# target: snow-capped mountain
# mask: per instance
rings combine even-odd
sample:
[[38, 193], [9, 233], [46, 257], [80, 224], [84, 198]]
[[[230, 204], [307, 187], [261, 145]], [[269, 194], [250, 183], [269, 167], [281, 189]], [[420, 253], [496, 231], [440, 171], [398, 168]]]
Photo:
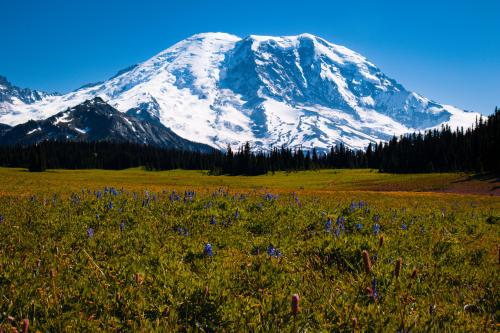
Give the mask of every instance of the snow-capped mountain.
[[33, 90], [26, 88], [20, 88], [11, 84], [6, 77], [0, 75], [0, 110], [6, 110], [8, 106], [12, 106], [26, 104], [32, 104], [36, 102], [40, 101], [47, 97], [59, 95], [56, 93], [48, 93], [37, 90]]
[[99, 96], [64, 111], [60, 112], [46, 119], [37, 121], [31, 120], [27, 122], [10, 128], [0, 127], [0, 143], [7, 145], [14, 145], [18, 144], [25, 145], [36, 143], [47, 140], [67, 141], [103, 141], [126, 142], [149, 145], [166, 148], [173, 148], [187, 150], [210, 151], [214, 150], [209, 146], [191, 142], [180, 137], [161, 124], [141, 120], [118, 111], [106, 103]]
[[34, 119], [45, 119], [63, 110], [98, 96], [120, 111], [154, 122], [158, 121], [185, 139], [210, 145], [217, 148], [225, 148], [227, 144], [239, 145], [249, 140], [255, 148], [268, 148], [281, 145], [326, 148], [341, 142], [352, 148], [363, 148], [369, 143], [388, 139], [392, 136], [439, 126], [445, 122], [453, 127], [471, 125], [479, 114], [461, 110], [452, 106], [439, 104], [406, 89], [400, 84], [385, 75], [363, 56], [346, 48], [309, 34], [285, 37], [250, 36], [243, 38], [223, 33], [206, 33], [193, 36], [176, 44], [144, 62], [126, 69], [107, 81], [86, 86], [62, 96], [45, 96], [33, 103], [5, 103], [0, 106], [0, 123], [15, 125]]

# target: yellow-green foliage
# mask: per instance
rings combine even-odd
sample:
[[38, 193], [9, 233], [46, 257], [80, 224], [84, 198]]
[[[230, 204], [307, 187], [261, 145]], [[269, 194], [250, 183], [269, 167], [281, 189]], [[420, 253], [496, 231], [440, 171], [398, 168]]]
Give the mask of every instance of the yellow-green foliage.
[[[46, 332], [119, 331], [354, 331], [353, 322], [360, 331], [390, 331], [403, 330], [449, 332], [496, 331], [499, 320], [499, 260], [500, 226], [495, 222], [500, 210], [500, 200], [493, 196], [428, 193], [355, 191], [356, 180], [383, 178], [372, 171], [338, 171], [351, 181], [336, 177], [335, 171], [259, 177], [214, 177], [192, 172], [147, 173], [139, 170], [118, 172], [98, 171], [61, 171], [36, 175], [5, 169], [0, 171], [5, 184], [0, 201], [0, 326], [7, 331], [25, 318], [30, 319], [30, 330]], [[369, 251], [372, 271], [367, 275], [363, 266], [362, 250]], [[291, 302], [293, 293], [300, 295], [300, 312], [293, 317]], [[327, 191], [332, 182], [351, 186], [348, 191]], [[404, 186], [419, 186], [406, 180], [422, 176], [400, 176]], [[399, 257], [403, 259], [398, 278], [394, 276], [396, 261]], [[281, 256], [267, 254], [270, 243], [281, 252]], [[204, 255], [204, 245], [212, 244], [213, 256]], [[270, 189], [250, 189], [258, 184], [258, 178]], [[183, 192], [190, 187], [197, 192], [192, 198]], [[430, 187], [434, 175], [420, 180]], [[373, 234], [376, 223], [380, 225], [379, 235]], [[376, 297], [371, 286], [374, 278], [376, 282]], [[333, 221], [327, 233], [328, 217]], [[397, 184], [398, 177], [392, 176], [392, 184]], [[382, 247], [379, 241], [381, 234], [385, 237]]]

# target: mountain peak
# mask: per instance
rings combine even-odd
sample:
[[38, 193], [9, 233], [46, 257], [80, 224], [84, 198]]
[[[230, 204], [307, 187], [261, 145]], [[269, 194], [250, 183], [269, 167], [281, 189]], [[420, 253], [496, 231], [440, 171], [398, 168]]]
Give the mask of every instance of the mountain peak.
[[0, 85], [4, 86], [5, 87], [11, 87], [11, 83], [9, 82], [5, 76], [0, 75]]
[[201, 33], [195, 34], [185, 39], [185, 41], [202, 40], [208, 39], [213, 40], [237, 41], [241, 39], [240, 37], [230, 34], [222, 32], [204, 32], [206, 33]]
[[[0, 103], [0, 123], [15, 125], [32, 118], [43, 119], [88, 100], [98, 104], [107, 102], [119, 111], [168, 126], [173, 132], [186, 139], [224, 149], [228, 145], [240, 145], [248, 140], [258, 150], [282, 146], [326, 149], [341, 142], [351, 148], [364, 148], [370, 143], [389, 139], [393, 136], [436, 127], [446, 123], [453, 127], [470, 126], [478, 115], [432, 101], [406, 89], [361, 55], [349, 49], [308, 33], [279, 37], [251, 35], [243, 39], [234, 35], [217, 32], [211, 32], [194, 35], [177, 43], [149, 59], [104, 82], [81, 89], [59, 97], [44, 97], [34, 103]], [[98, 96], [103, 100], [92, 100]]]

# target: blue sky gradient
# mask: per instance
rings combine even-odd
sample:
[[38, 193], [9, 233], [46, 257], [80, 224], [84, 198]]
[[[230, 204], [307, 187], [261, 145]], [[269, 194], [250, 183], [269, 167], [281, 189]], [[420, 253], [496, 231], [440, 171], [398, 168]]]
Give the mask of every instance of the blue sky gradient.
[[14, 1], [0, 0], [0, 28], [2, 32], [0, 55], [0, 73], [19, 86], [52, 91], [67, 92], [87, 83], [105, 80], [121, 69], [145, 60], [178, 41], [200, 32], [221, 31], [244, 37], [250, 34], [271, 35], [293, 35], [308, 32], [359, 52], [408, 89], [440, 102], [489, 115], [500, 102], [500, 0], [470, 1], [316, 1], [275, 1], [269, 0], [240, 1], [212, 0], [152, 1], [102, 0], [70, 1], [66, 0], [28, 1]]

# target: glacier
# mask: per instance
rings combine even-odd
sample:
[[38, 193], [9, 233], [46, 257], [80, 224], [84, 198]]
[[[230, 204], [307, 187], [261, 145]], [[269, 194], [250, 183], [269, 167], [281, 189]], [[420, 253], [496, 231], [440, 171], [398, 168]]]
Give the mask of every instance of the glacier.
[[249, 141], [254, 149], [269, 149], [280, 146], [327, 149], [341, 142], [352, 149], [362, 149], [370, 143], [389, 140], [392, 136], [434, 128], [447, 124], [453, 128], [471, 126], [481, 114], [465, 111], [453, 106], [438, 103], [406, 89], [363, 56], [347, 48], [310, 34], [280, 37], [251, 35], [244, 38], [224, 33], [201, 33], [183, 40], [142, 63], [130, 67], [106, 81], [85, 86], [64, 95], [45, 94], [34, 100], [0, 101], [0, 123], [12, 126], [31, 120], [42, 120], [98, 96], [121, 112], [151, 121], [159, 122], [184, 139], [209, 145], [224, 150], [228, 145], [237, 146]]

